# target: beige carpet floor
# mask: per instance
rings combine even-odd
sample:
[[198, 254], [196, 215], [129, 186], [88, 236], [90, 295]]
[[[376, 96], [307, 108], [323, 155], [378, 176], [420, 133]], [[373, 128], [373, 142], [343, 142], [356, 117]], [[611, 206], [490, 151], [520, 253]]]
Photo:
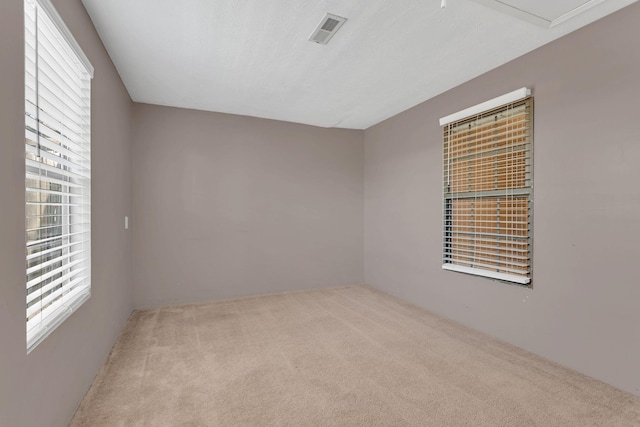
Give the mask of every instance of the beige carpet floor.
[[640, 426], [640, 399], [599, 382], [407, 304], [368, 287], [358, 286], [327, 290], [305, 291], [135, 312], [72, 421], [71, 426], [489, 426]]

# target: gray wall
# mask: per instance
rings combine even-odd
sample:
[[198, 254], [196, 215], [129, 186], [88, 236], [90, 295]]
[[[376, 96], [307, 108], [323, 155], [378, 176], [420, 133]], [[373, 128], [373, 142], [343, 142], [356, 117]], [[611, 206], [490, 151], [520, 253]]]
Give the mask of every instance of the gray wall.
[[309, 288], [337, 286], [363, 282], [363, 132], [321, 128], [255, 118], [140, 104], [134, 104], [134, 223], [134, 299], [136, 307], [149, 307]]
[[[638, 274], [640, 231], [640, 55], [637, 42], [640, 38], [640, 3], [625, 9], [377, 125], [365, 131], [365, 282], [433, 311], [636, 394], [640, 394], [640, 280]], [[484, 279], [441, 270], [441, 177], [442, 139], [438, 118], [524, 86], [532, 88], [535, 99], [534, 178], [534, 290], [507, 285]]]
[[130, 100], [86, 13], [79, 0], [53, 0], [56, 7], [95, 67], [92, 96], [93, 216], [93, 271], [91, 299], [27, 356], [26, 352], [25, 321], [24, 145], [24, 113], [23, 0], [1, 0], [0, 8], [0, 185], [0, 426], [33, 427], [49, 427], [66, 426], [98, 370], [104, 362], [112, 345], [132, 310], [132, 257], [130, 236], [123, 228], [123, 216], [131, 213], [131, 189]]

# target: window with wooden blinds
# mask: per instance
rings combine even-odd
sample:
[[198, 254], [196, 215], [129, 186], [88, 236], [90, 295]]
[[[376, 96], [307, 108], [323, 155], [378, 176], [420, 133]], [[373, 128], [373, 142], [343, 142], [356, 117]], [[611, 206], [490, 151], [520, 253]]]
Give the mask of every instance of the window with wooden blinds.
[[522, 89], [441, 119], [443, 130], [443, 168], [444, 174], [443, 199], [443, 269], [478, 275], [504, 281], [530, 285], [531, 279], [532, 148], [533, 100], [528, 89]]

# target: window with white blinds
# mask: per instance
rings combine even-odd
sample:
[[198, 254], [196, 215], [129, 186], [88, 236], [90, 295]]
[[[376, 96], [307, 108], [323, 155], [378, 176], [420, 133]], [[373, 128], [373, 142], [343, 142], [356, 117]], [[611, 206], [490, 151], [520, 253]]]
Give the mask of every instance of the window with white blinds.
[[91, 205], [90, 88], [93, 69], [56, 11], [48, 0], [26, 0], [25, 4], [25, 190], [26, 210], [25, 214], [26, 236], [26, 323], [27, 351], [31, 350], [62, 322], [90, 296], [91, 280]]
[[443, 169], [444, 173], [443, 200], [443, 269], [488, 277], [498, 280], [526, 285], [531, 284], [531, 271], [532, 149], [532, 116], [533, 100], [528, 89], [524, 88], [444, 118], [439, 122], [443, 128]]

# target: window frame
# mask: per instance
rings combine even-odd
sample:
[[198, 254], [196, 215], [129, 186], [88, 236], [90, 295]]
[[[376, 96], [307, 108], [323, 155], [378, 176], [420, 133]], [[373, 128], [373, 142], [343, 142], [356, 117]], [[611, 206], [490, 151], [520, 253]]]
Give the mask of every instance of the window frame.
[[[487, 278], [492, 280], [531, 288], [533, 277], [533, 160], [534, 104], [530, 89], [522, 88], [439, 119], [443, 134], [442, 237], [442, 269]], [[454, 210], [453, 201], [466, 200], [453, 195], [457, 193], [447, 186], [451, 183], [449, 166], [445, 162], [450, 159], [448, 133], [449, 127], [466, 123], [473, 123], [501, 112], [506, 112], [510, 108], [520, 104], [524, 105], [525, 130], [524, 169], [521, 178], [525, 186], [513, 189], [477, 191], [473, 198], [469, 197], [467, 200], [479, 201], [498, 200], [498, 207], [496, 213], [496, 221], [500, 222], [500, 196], [512, 197], [511, 201], [526, 197], [526, 232], [526, 269], [526, 274], [498, 271], [505, 268], [494, 267], [490, 270], [486, 267], [476, 267], [475, 253], [472, 261], [455, 262], [452, 252], [455, 245], [452, 241], [454, 230]], [[469, 183], [477, 184], [482, 182], [480, 178], [469, 179]], [[492, 255], [491, 248], [483, 248], [482, 253]], [[488, 159], [492, 154], [497, 156], [498, 149], [489, 152]], [[475, 230], [473, 244], [463, 243], [475, 248]], [[467, 216], [473, 218], [474, 207]], [[496, 237], [497, 247], [499, 248], [500, 237]], [[513, 173], [506, 167], [505, 174]], [[499, 250], [492, 254], [499, 257]], [[476, 155], [475, 159], [484, 158]], [[501, 265], [495, 260], [491, 262]], [[504, 262], [506, 268], [510, 265]], [[474, 222], [472, 227], [477, 228]]]

